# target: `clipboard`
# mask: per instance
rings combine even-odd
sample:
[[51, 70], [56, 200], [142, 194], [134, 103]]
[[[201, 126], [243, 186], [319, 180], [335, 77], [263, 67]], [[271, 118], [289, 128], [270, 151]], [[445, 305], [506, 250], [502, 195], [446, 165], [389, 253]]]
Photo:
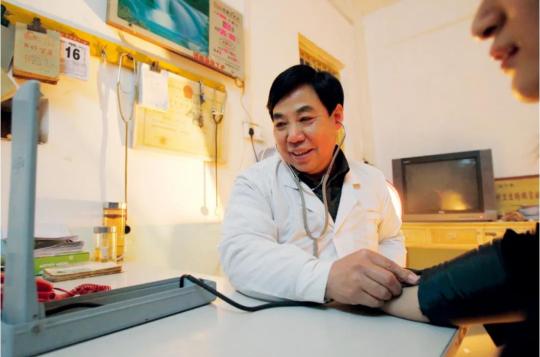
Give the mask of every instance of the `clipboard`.
[[33, 24], [28, 25], [17, 23], [15, 33], [15, 43], [13, 63], [13, 76], [31, 79], [35, 79], [52, 84], [56, 84], [59, 80], [60, 68], [60, 58], [61, 44], [59, 32], [45, 29], [41, 26], [39, 19], [34, 18]]

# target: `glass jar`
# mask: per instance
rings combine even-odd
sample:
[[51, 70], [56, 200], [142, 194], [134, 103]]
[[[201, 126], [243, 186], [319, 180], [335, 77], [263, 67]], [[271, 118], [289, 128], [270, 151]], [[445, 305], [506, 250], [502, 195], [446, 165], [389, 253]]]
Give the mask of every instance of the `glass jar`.
[[126, 203], [122, 202], [105, 202], [103, 208], [103, 225], [110, 227], [116, 227], [116, 261], [120, 262], [124, 260], [126, 245], [125, 237], [126, 229], [127, 207]]
[[100, 262], [117, 261], [117, 242], [116, 227], [112, 226], [111, 227], [105, 226], [97, 226], [93, 228], [94, 233], [95, 245], [95, 249], [94, 260]]

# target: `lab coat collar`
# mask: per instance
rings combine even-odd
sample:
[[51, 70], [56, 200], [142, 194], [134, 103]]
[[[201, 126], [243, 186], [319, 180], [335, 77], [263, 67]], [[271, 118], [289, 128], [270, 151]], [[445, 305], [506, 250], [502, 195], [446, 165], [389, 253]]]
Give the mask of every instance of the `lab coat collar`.
[[[285, 186], [298, 190], [298, 186], [293, 176], [295, 169], [287, 165], [287, 164], [279, 154], [280, 161], [278, 164], [278, 171], [280, 168], [280, 166], [283, 166], [282, 171], [286, 171], [285, 172], [286, 179], [282, 181]], [[337, 150], [340, 150], [340, 156], [336, 159], [336, 163], [340, 166], [337, 170], [338, 170], [337, 175], [342, 175], [350, 170], [346, 157], [341, 149], [336, 147]], [[308, 184], [301, 179], [299, 179], [306, 192], [306, 190], [312, 193], [312, 192]], [[336, 176], [336, 170], [335, 166], [332, 170], [331, 176]], [[330, 181], [335, 178], [331, 178]]]
[[[287, 188], [292, 190], [299, 191], [297, 183], [296, 183], [291, 170], [287, 165], [285, 161], [281, 157], [277, 164], [276, 173], [278, 180], [281, 184]], [[301, 181], [300, 180], [300, 184], [303, 190], [304, 197], [306, 205], [306, 209], [311, 212], [318, 214], [324, 215], [324, 206], [320, 199], [316, 195], [309, 187], [308, 185]], [[299, 196], [299, 192], [297, 193]]]
[[[359, 193], [362, 185], [359, 176], [353, 170], [349, 170], [345, 177], [342, 189], [339, 207], [334, 226], [336, 231], [338, 230], [341, 225], [359, 201]], [[301, 182], [301, 184], [304, 189], [304, 195], [306, 202], [306, 206], [307, 210], [324, 215], [324, 205], [305, 183]], [[282, 184], [290, 189], [298, 191], [298, 187], [293, 178], [292, 173], [284, 161], [280, 157], [277, 168], [277, 172], [279, 179]]]
[[[298, 190], [298, 187], [293, 177], [293, 173], [291, 167], [290, 169], [288, 165], [279, 155], [279, 160], [277, 164], [277, 174], [280, 183], [281, 182], [286, 186], [295, 190]], [[306, 188], [310, 191], [308, 186], [301, 182], [302, 186]]]

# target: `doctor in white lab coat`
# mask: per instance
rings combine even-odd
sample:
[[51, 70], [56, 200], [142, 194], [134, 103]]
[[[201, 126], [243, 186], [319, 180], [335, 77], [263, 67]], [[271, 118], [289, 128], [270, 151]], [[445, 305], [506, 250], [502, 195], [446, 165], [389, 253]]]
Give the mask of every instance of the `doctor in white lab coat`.
[[[400, 232], [401, 221], [391, 198], [390, 189], [381, 172], [366, 164], [347, 160], [336, 142], [343, 119], [343, 90], [338, 80], [329, 73], [316, 71], [306, 65], [297, 65], [286, 70], [275, 79], [270, 91], [268, 107], [274, 126], [274, 135], [279, 153], [254, 165], [236, 179], [224, 219], [220, 252], [223, 269], [232, 283], [238, 290], [251, 296], [320, 302], [335, 300], [339, 302], [377, 307], [401, 293], [401, 282], [415, 283], [419, 277], [402, 267], [406, 261], [403, 237]], [[327, 197], [322, 194], [326, 189]]]

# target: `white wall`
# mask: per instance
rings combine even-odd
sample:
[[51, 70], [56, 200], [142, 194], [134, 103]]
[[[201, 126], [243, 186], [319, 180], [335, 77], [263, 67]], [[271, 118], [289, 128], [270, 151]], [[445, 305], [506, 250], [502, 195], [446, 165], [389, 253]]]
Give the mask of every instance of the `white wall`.
[[[298, 31], [346, 64], [341, 76], [345, 91], [345, 109], [347, 132], [346, 152], [350, 159], [368, 158], [391, 179], [391, 158], [485, 148], [493, 148], [496, 177], [538, 173], [538, 105], [520, 105], [509, 94], [509, 81], [487, 57], [488, 46], [471, 40], [468, 27], [477, 1], [463, 0], [405, 0], [371, 14], [351, 25], [325, 0], [227, 0], [229, 4], [244, 14], [246, 79], [244, 102], [253, 119], [262, 127], [265, 144], [257, 147], [273, 146], [271, 123], [265, 107], [269, 87], [276, 75], [289, 66], [298, 62]], [[62, 77], [58, 85], [42, 85], [42, 91], [49, 100], [49, 142], [38, 147], [37, 222], [62, 223], [91, 242], [91, 228], [101, 222], [101, 202], [123, 199], [123, 137], [114, 91], [117, 68], [92, 58], [89, 82]], [[131, 258], [151, 263], [212, 273], [218, 269], [216, 248], [223, 211], [214, 211], [214, 171], [198, 159], [164, 152], [130, 149], [129, 220], [133, 228]], [[241, 122], [248, 118], [241, 104], [242, 90], [230, 79], [195, 63], [129, 36], [124, 36], [129, 43], [166, 58], [184, 68], [224, 83], [229, 95], [224, 124], [227, 164], [220, 166], [218, 198], [222, 207], [227, 203], [234, 177], [254, 161], [249, 143], [242, 138]], [[112, 39], [119, 40], [118, 31], [105, 24], [106, 0], [18, 0], [17, 4]], [[2, 141], [1, 146], [2, 226], [6, 226], [11, 143]], [[202, 212], [203, 205], [209, 209], [208, 215]]]
[[[102, 201], [123, 201], [123, 129], [118, 113], [115, 93], [116, 67], [93, 58], [90, 64], [90, 79], [85, 82], [63, 76], [57, 85], [42, 84], [42, 92], [49, 100], [49, 142], [38, 147], [37, 222], [65, 224], [73, 231], [91, 243], [91, 227], [100, 224]], [[213, 166], [207, 167], [198, 159], [163, 152], [129, 149], [129, 221], [134, 230], [131, 235], [131, 258], [150, 263], [212, 273], [217, 271], [217, 244], [222, 211], [215, 213], [214, 202]], [[244, 101], [254, 120], [261, 125], [267, 146], [273, 146], [270, 120], [265, 108], [268, 90], [274, 77], [284, 69], [299, 62], [297, 33], [301, 32], [344, 63], [343, 80], [346, 96], [346, 117], [351, 138], [360, 136], [357, 98], [357, 61], [354, 50], [354, 30], [326, 0], [227, 0], [229, 4], [244, 14], [246, 45], [246, 91]], [[220, 167], [218, 196], [221, 206], [226, 205], [235, 175], [254, 161], [249, 143], [242, 138], [241, 122], [248, 118], [240, 103], [242, 92], [232, 80], [195, 63], [127, 35], [126, 41], [143, 49], [169, 59], [180, 66], [225, 84], [228, 94], [228, 102], [223, 126], [228, 163]], [[12, 2], [61, 21], [118, 41], [118, 31], [106, 25], [106, 0], [20, 0]], [[2, 225], [6, 226], [11, 143], [2, 141]], [[360, 141], [349, 139], [346, 144], [351, 157], [362, 158], [362, 146]], [[205, 191], [208, 214], [203, 214]]]
[[371, 109], [363, 115], [367, 127], [372, 127], [372, 132], [364, 131], [366, 143], [372, 141], [371, 153], [375, 165], [382, 169], [387, 177], [391, 178], [391, 159], [396, 158], [460, 151], [492, 148], [495, 176], [502, 177], [538, 174], [538, 105], [523, 105], [511, 96], [510, 80], [500, 72], [498, 65], [488, 57], [489, 43], [479, 43], [472, 39], [469, 30], [473, 15], [479, 1], [461, 0], [404, 0], [359, 19], [356, 24], [360, 47], [364, 47], [367, 58], [366, 68]]
[[361, 159], [363, 151], [362, 141], [357, 139], [362, 131], [358, 99], [359, 87], [357, 82], [359, 65], [355, 44], [354, 27], [346, 21], [327, 0], [308, 0], [280, 1], [264, 0], [261, 1], [246, 1], [246, 15], [249, 21], [248, 46], [246, 51], [248, 55], [248, 79], [246, 84], [249, 107], [254, 119], [263, 127], [268, 142], [271, 142], [272, 124], [266, 106], [268, 91], [273, 80], [278, 74], [289, 66], [298, 62], [299, 55], [297, 34], [301, 33], [342, 62], [345, 66], [341, 74], [341, 80], [345, 94], [345, 124], [349, 135], [345, 144], [347, 154], [352, 158]]

